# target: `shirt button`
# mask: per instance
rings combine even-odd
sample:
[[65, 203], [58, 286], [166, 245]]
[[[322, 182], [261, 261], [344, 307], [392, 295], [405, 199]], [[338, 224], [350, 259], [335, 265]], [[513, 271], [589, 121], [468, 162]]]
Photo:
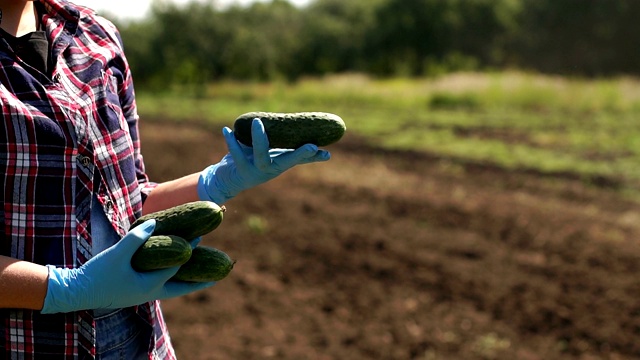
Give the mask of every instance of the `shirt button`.
[[61, 78], [61, 74], [60, 73], [56, 73], [53, 77], [54, 82], [60, 82]]
[[111, 211], [113, 208], [113, 202], [110, 200], [106, 200], [105, 205], [107, 211]]
[[79, 155], [80, 160], [79, 158], [81, 164], [86, 167], [88, 167], [90, 164], [90, 160], [89, 158], [85, 156]]

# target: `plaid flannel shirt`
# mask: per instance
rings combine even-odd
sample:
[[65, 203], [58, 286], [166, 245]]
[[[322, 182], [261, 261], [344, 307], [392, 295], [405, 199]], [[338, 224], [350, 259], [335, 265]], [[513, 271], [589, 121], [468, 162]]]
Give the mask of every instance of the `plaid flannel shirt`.
[[[155, 185], [147, 178], [139, 146], [138, 119], [130, 70], [124, 55], [119, 34], [113, 24], [86, 8], [74, 5], [64, 0], [39, 0], [47, 11], [42, 20], [50, 41], [53, 66], [51, 75], [43, 74], [18, 59], [4, 39], [0, 36], [0, 106], [3, 122], [0, 128], [0, 173], [3, 178], [4, 191], [0, 192], [4, 232], [0, 232], [0, 254], [40, 264], [48, 264], [70, 268], [78, 267], [92, 257], [91, 221], [90, 214], [92, 197], [97, 197], [116, 232], [121, 236], [126, 233], [131, 223], [141, 214], [142, 202]], [[82, 359], [95, 357], [95, 325], [92, 311], [49, 315], [23, 309], [0, 309], [0, 358], [15, 359], [51, 358], [60, 359]], [[137, 306], [137, 311], [153, 325], [154, 333], [149, 345], [149, 359], [175, 359], [158, 301]]]

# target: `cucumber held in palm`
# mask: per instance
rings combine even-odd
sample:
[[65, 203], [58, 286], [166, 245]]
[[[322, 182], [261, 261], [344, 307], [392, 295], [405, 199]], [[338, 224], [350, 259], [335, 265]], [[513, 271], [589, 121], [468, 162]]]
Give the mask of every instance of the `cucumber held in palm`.
[[251, 125], [254, 119], [258, 118], [263, 122], [268, 139], [270, 148], [279, 148], [294, 149], [309, 143], [319, 146], [325, 146], [336, 142], [341, 139], [347, 129], [341, 117], [332, 113], [318, 112], [280, 113], [268, 112], [249, 112], [238, 117], [234, 123], [234, 132], [238, 141], [247, 146], [252, 146]]
[[173, 280], [192, 282], [208, 282], [221, 280], [229, 274], [235, 265], [235, 261], [230, 258], [225, 252], [212, 247], [196, 246], [192, 251], [190, 259], [182, 265], [172, 279]]
[[155, 235], [149, 238], [143, 244], [134, 254], [131, 260], [132, 267], [137, 271], [149, 271], [179, 266], [187, 262], [190, 258], [192, 254], [192, 248], [190, 243], [180, 237], [169, 235]]
[[175, 235], [187, 240], [191, 240], [204, 235], [214, 230], [222, 223], [225, 207], [220, 207], [216, 203], [209, 201], [195, 201], [145, 215], [139, 218], [132, 224], [131, 229], [150, 219], [156, 219], [156, 224], [153, 235]]

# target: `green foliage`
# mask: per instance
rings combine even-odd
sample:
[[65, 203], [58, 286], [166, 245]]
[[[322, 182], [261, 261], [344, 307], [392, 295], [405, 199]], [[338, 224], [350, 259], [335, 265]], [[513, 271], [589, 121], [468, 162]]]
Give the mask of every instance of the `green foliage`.
[[225, 15], [232, 24], [230, 41], [224, 52], [222, 60], [226, 67], [225, 77], [245, 79], [273, 79], [285, 73], [284, 69], [293, 65], [294, 54], [298, 45], [297, 34], [301, 31], [302, 21], [299, 11], [287, 2], [281, 0], [268, 3], [257, 3], [246, 9], [235, 7]]
[[447, 92], [435, 92], [429, 100], [429, 108], [433, 109], [450, 110], [474, 110], [480, 108], [482, 105], [478, 95], [474, 93], [468, 93], [458, 94]]
[[301, 43], [295, 56], [296, 62], [289, 71], [293, 70], [292, 75], [326, 74], [361, 69], [366, 61], [363, 57], [364, 46], [369, 30], [375, 26], [374, 12], [381, 0], [318, 0], [311, 3], [308, 8], [301, 12], [305, 22], [299, 37]]
[[587, 2], [580, 0], [521, 0], [524, 10], [517, 19], [521, 25], [516, 40], [505, 50], [519, 57], [521, 65], [547, 72], [596, 76], [606, 76], [627, 73], [638, 73], [640, 60], [640, 55], [637, 50], [637, 41], [633, 40], [640, 29], [636, 16], [640, 11], [640, 2], [633, 0], [592, 0]]
[[640, 29], [634, 15], [640, 11], [640, 2], [633, 0], [596, 0], [586, 2], [579, 0], [316, 0], [304, 7], [296, 7], [285, 0], [274, 0], [243, 6], [220, 7], [215, 0], [188, 3], [185, 7], [166, 1], [155, 2], [149, 18], [119, 25], [138, 84], [154, 89], [163, 89], [177, 84], [194, 87], [198, 93], [207, 82], [225, 79], [248, 80], [294, 80], [304, 77], [349, 72], [367, 73], [377, 77], [400, 76], [440, 76], [451, 72], [484, 70], [509, 67], [554, 73], [595, 76], [638, 73], [640, 60], [633, 37]]
[[445, 64], [444, 69], [449, 71], [472, 70], [479, 63], [499, 63], [503, 61], [502, 46], [516, 27], [514, 20], [520, 9], [518, 0], [448, 0], [387, 0], [376, 11], [375, 25], [368, 33], [368, 44], [367, 54], [372, 60], [373, 72], [380, 74], [409, 75], [429, 75], [434, 72], [434, 64]]
[[246, 224], [248, 228], [253, 234], [258, 235], [264, 235], [268, 230], [268, 222], [263, 216], [257, 215], [249, 215], [246, 220]]

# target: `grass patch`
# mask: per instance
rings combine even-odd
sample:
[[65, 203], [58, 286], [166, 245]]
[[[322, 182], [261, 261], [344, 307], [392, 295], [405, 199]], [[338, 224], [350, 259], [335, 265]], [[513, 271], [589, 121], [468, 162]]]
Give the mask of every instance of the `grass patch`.
[[202, 121], [215, 126], [231, 126], [238, 115], [251, 111], [295, 112], [300, 111], [325, 111], [339, 114], [344, 118], [349, 131], [364, 136], [372, 142], [388, 148], [417, 150], [480, 162], [489, 163], [509, 169], [522, 168], [545, 172], [570, 172], [587, 177], [610, 177], [632, 189], [640, 182], [640, 123], [636, 120], [640, 114], [640, 81], [628, 78], [597, 80], [572, 79], [511, 72], [498, 73], [459, 73], [435, 79], [402, 79], [376, 80], [357, 74], [352, 74], [302, 80], [296, 83], [249, 83], [223, 82], [196, 89], [175, 89], [165, 92], [139, 91], [138, 104], [142, 117]]

